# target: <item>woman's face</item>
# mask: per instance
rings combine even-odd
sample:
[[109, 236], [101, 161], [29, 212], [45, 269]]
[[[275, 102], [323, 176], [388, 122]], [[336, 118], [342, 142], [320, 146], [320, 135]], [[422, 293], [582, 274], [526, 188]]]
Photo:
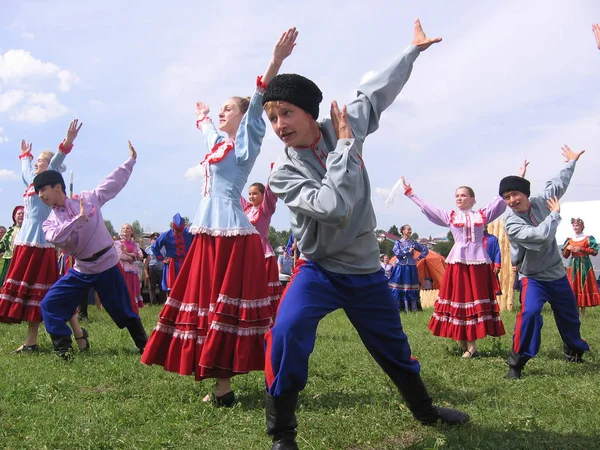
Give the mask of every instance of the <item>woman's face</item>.
[[385, 255], [383, 258], [384, 265], [385, 263], [386, 265], [389, 264], [389, 256]]
[[475, 203], [475, 198], [471, 196], [470, 192], [464, 188], [458, 188], [455, 193], [455, 199], [457, 207], [462, 210], [470, 210]]
[[130, 224], [124, 224], [121, 229], [121, 234], [124, 238], [128, 239], [132, 237], [133, 235], [133, 230]]
[[264, 198], [264, 194], [262, 194], [257, 186], [252, 186], [249, 188], [248, 195], [248, 199], [251, 204], [256, 207], [257, 207], [262, 203]]
[[15, 218], [17, 226], [21, 227], [23, 222], [24, 216], [24, 211], [21, 209], [16, 213]]
[[412, 235], [412, 229], [409, 225], [408, 227], [403, 228], [402, 232], [401, 232], [403, 237], [408, 238]]
[[219, 129], [223, 132], [229, 135], [234, 135], [236, 134], [243, 116], [235, 99], [230, 98], [225, 102], [220, 111], [219, 116]]
[[583, 229], [583, 225], [579, 222], [574, 222], [572, 225], [574, 232], [578, 234], [582, 233]]
[[34, 164], [34, 172], [36, 175], [45, 171], [48, 169], [49, 161], [48, 159], [43, 157], [40, 155]]

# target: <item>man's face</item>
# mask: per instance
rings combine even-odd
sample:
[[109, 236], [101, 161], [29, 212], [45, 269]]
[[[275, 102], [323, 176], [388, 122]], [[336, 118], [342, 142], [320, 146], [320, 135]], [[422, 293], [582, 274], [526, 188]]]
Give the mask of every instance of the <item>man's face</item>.
[[523, 193], [519, 191], [508, 191], [502, 194], [502, 196], [507, 206], [517, 213], [525, 213], [529, 211], [531, 206], [530, 202], [527, 196]]
[[277, 135], [287, 147], [308, 147], [312, 145], [314, 140], [313, 133], [313, 126], [317, 124], [312, 116], [302, 109], [290, 103], [283, 101], [271, 102], [266, 109], [268, 118], [274, 130]]
[[39, 198], [48, 206], [52, 207], [59, 204], [63, 194], [61, 185], [59, 184], [53, 186], [47, 185], [41, 188], [38, 194]]

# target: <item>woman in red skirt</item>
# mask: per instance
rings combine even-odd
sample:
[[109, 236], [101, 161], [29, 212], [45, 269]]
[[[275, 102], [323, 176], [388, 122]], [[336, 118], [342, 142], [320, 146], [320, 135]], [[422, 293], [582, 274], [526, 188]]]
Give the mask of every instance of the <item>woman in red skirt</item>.
[[220, 136], [208, 115], [209, 107], [200, 101], [196, 106], [197, 116], [196, 126], [204, 133], [209, 151], [201, 163], [203, 175], [202, 197], [195, 217], [190, 228], [195, 237], [160, 315], [160, 319], [147, 344], [142, 359], [143, 364], [162, 364], [166, 370], [185, 375], [195, 374], [195, 379], [217, 378], [213, 394], [205, 397], [205, 401], [212, 399], [218, 406], [231, 406], [235, 399], [230, 380], [232, 376], [255, 370], [264, 370], [264, 336], [270, 328], [274, 312], [268, 292], [263, 247], [260, 236], [245, 214], [240, 202], [244, 185], [259, 153], [266, 126], [262, 118], [262, 97], [267, 84], [277, 73], [282, 62], [293, 50], [298, 32], [293, 28], [284, 33], [275, 47], [272, 60], [263, 77], [258, 78], [256, 91], [252, 98], [230, 97], [219, 112], [219, 128], [228, 138]]
[[277, 199], [269, 187], [257, 182], [250, 185], [248, 192], [248, 200], [241, 198], [242, 206], [250, 221], [260, 234], [263, 247], [267, 274], [268, 290], [274, 312], [276, 312], [283, 289], [279, 277], [277, 258], [268, 239], [269, 228], [272, 216], [275, 212]]
[[[32, 182], [36, 175], [46, 170], [59, 171], [66, 156], [71, 150], [75, 139], [82, 125], [75, 119], [69, 126], [65, 139], [59, 146], [57, 153], [43, 151], [33, 164], [32, 145], [22, 141], [21, 148], [22, 178], [27, 187], [24, 196], [25, 211], [23, 223], [15, 240], [13, 256], [0, 292], [0, 322], [16, 323], [28, 322], [28, 332], [24, 343], [12, 353], [28, 353], [37, 351], [38, 331], [41, 320], [40, 303], [46, 293], [59, 277], [57, 254], [54, 246], [46, 241], [42, 225], [52, 210], [45, 205], [35, 192]], [[71, 324], [76, 332], [81, 330], [78, 326], [76, 316]]]
[[562, 250], [564, 258], [571, 257], [570, 265], [568, 271], [568, 277], [575, 295], [579, 309], [581, 318], [584, 316], [586, 307], [594, 307], [600, 305], [600, 295], [590, 256], [596, 256], [598, 253], [598, 245], [594, 237], [584, 234], [583, 231], [585, 226], [583, 220], [579, 218], [572, 218], [571, 221], [575, 235], [565, 241]]
[[463, 353], [463, 358], [478, 357], [476, 341], [487, 336], [503, 336], [505, 332], [499, 313], [499, 308], [496, 299], [496, 285], [490, 259], [483, 244], [483, 235], [486, 224], [493, 221], [505, 211], [506, 204], [499, 195], [486, 207], [474, 211], [475, 193], [470, 187], [462, 186], [455, 191], [455, 200], [458, 210], [443, 210], [428, 203], [415, 195], [410, 185], [402, 178], [405, 195], [418, 205], [429, 220], [438, 225], [450, 228], [455, 242], [446, 260], [447, 264], [438, 298], [435, 303], [434, 312], [430, 320], [429, 328], [435, 336], [450, 338], [457, 341]]
[[133, 298], [132, 307], [135, 303], [134, 311], [137, 312], [139, 308], [144, 307], [141, 291], [140, 281], [137, 262], [142, 260], [143, 255], [139, 245], [134, 238], [134, 231], [131, 225], [127, 223], [121, 227], [121, 239], [115, 242], [115, 247], [118, 253], [120, 261], [119, 262], [123, 270], [126, 283]]

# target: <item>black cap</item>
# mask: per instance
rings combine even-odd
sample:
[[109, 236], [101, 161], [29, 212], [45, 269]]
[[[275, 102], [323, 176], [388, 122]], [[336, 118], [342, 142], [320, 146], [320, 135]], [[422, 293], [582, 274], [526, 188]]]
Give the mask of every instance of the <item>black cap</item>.
[[40, 173], [34, 178], [33, 183], [36, 194], [44, 187], [49, 185], [52, 186], [59, 184], [62, 186], [63, 192], [66, 192], [65, 184], [64, 180], [62, 176], [59, 172], [52, 170], [47, 170]]
[[281, 74], [274, 77], [268, 85], [262, 100], [263, 107], [267, 102], [274, 101], [286, 101], [302, 109], [308, 113], [317, 121], [319, 113], [319, 105], [323, 99], [322, 92], [314, 82], [300, 75], [294, 74]]
[[514, 191], [518, 191], [524, 193], [528, 198], [530, 195], [530, 182], [524, 178], [517, 176], [512, 175], [506, 177], [501, 180], [499, 187], [499, 195], [502, 196], [506, 192]]

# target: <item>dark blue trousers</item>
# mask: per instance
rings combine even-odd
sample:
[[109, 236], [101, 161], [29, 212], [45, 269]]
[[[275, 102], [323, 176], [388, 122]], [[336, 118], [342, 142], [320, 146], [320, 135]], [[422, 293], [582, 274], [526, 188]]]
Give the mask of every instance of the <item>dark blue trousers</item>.
[[51, 335], [62, 336], [71, 336], [71, 329], [65, 324], [73, 315], [81, 300], [82, 295], [87, 292], [92, 286], [98, 294], [104, 308], [119, 328], [125, 328], [129, 319], [136, 319], [140, 318], [132, 309], [129, 291], [118, 264], [105, 271], [97, 274], [84, 274], [77, 271], [72, 268], [52, 286], [43, 299], [40, 305], [45, 328]]
[[521, 293], [521, 309], [516, 319], [515, 329], [513, 339], [513, 350], [521, 356], [533, 357], [539, 352], [541, 341], [541, 330], [543, 326], [543, 319], [541, 315], [542, 308], [546, 302], [550, 303], [559, 333], [565, 345], [574, 351], [583, 352], [589, 350], [589, 346], [580, 336], [580, 321], [577, 308], [577, 303], [573, 291], [566, 276], [557, 280], [549, 281], [541, 281], [530, 278], [521, 279], [522, 288]]
[[420, 373], [420, 364], [412, 357], [408, 340], [402, 329], [397, 302], [393, 299], [383, 270], [368, 275], [349, 275], [330, 272], [313, 262], [299, 260], [293, 279], [288, 285], [281, 300], [274, 327], [266, 334], [266, 352], [265, 375], [268, 394], [276, 396], [299, 392], [305, 387], [307, 381], [309, 356], [313, 352], [318, 323], [325, 315], [342, 307], [369, 352], [393, 381], [402, 382], [408, 373]]

